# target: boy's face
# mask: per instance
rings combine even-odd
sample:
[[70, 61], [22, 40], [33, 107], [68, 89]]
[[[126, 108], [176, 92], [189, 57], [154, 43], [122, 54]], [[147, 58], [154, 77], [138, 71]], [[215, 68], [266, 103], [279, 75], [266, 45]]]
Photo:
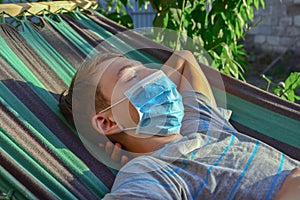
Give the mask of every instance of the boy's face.
[[[157, 71], [156, 69], [150, 69], [145, 67], [142, 63], [123, 57], [119, 57], [115, 59], [113, 58], [107, 60], [100, 64], [107, 69], [102, 74], [100, 80], [100, 84], [101, 90], [105, 98], [110, 102], [107, 102], [111, 105], [124, 98], [125, 97], [124, 92], [143, 79], [153, 73]], [[129, 101], [130, 100], [126, 100], [111, 109], [114, 119], [118, 121], [122, 126], [127, 127], [134, 127], [138, 124], [139, 120], [139, 116], [137, 111], [134, 107]], [[112, 63], [110, 62], [114, 59]]]

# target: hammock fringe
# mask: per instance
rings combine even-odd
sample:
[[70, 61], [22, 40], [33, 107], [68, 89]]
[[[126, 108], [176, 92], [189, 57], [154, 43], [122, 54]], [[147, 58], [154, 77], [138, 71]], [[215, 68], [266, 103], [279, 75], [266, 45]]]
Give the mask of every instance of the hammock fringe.
[[[23, 3], [11, 4], [0, 4], [0, 13], [6, 13], [12, 16], [17, 16], [22, 14], [29, 15], [33, 14], [37, 15], [43, 13], [44, 10], [55, 13], [58, 12], [65, 12], [69, 11], [74, 10], [77, 8], [86, 9], [97, 7], [98, 4], [96, 0], [74, 0], [70, 1], [64, 1], [42, 2]], [[24, 11], [29, 11], [27, 12]]]

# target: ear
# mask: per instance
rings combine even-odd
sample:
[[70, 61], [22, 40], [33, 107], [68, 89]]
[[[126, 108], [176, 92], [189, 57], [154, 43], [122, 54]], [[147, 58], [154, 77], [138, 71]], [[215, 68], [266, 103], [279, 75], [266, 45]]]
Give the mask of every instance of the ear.
[[98, 132], [103, 135], [109, 135], [118, 134], [122, 132], [122, 130], [118, 127], [117, 123], [113, 121], [110, 117], [106, 116], [108, 115], [104, 113], [100, 113], [95, 115], [92, 117], [92, 125], [94, 129]]

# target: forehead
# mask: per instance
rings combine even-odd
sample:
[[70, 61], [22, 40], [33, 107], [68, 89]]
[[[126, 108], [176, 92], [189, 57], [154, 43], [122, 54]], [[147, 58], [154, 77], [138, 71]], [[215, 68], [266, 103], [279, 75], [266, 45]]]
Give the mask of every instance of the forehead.
[[131, 66], [140, 64], [140, 62], [126, 58], [127, 57], [119, 57], [115, 58], [112, 58], [104, 61], [97, 67], [101, 67], [104, 70], [100, 78], [100, 82], [99, 82], [103, 95], [107, 98], [105, 99], [110, 99], [111, 96], [114, 89], [116, 89], [115, 86], [118, 81], [118, 74], [124, 67], [125, 66]]
[[113, 58], [106, 60], [102, 63], [100, 64], [103, 66], [101, 66], [104, 70], [103, 75], [104, 77], [102, 78], [109, 76], [117, 76], [119, 71], [126, 66], [131, 66], [135, 65], [140, 64], [140, 62], [126, 58], [127, 57], [116, 57], [118, 58]]

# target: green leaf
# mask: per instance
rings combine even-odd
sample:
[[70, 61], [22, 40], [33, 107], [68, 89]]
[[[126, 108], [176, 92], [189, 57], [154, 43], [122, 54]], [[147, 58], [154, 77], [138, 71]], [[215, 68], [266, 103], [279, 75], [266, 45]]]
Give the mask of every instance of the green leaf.
[[145, 4], [146, 6], [147, 2], [146, 4], [145, 0], [138, 0], [138, 4], [139, 8], [143, 8], [141, 7]]
[[287, 93], [288, 100], [292, 102], [295, 102], [295, 92], [293, 90], [289, 90]]
[[224, 1], [214, 1], [213, 4], [213, 8], [212, 6], [211, 12], [217, 13], [221, 13], [227, 11], [225, 10]]
[[294, 90], [295, 89], [300, 86], [300, 73], [298, 72], [292, 72], [289, 76], [285, 81], [285, 87], [286, 89], [289, 88]]
[[265, 8], [265, 0], [260, 0], [260, 3], [263, 9]]
[[259, 0], [253, 0], [254, 5], [257, 10], [259, 7]]
[[129, 0], [120, 0], [122, 4], [126, 7], [127, 7], [128, 1]]
[[170, 12], [172, 17], [178, 26], [180, 25], [181, 21], [182, 10], [181, 9], [171, 8], [170, 7]]
[[222, 48], [223, 46], [223, 52], [227, 59], [232, 59], [233, 58], [231, 49], [230, 49], [229, 45], [223, 43]]
[[277, 95], [278, 96], [280, 96], [281, 92], [282, 94], [283, 89], [278, 86], [273, 88], [273, 93]]
[[123, 25], [129, 28], [133, 28], [133, 21], [130, 15], [126, 14], [128, 15], [123, 15], [121, 18], [122, 25]]
[[237, 20], [236, 19], [235, 26], [235, 32], [237, 36], [237, 38], [240, 38], [242, 36], [242, 32], [240, 31], [241, 27], [240, 29], [240, 22], [239, 24]]
[[220, 57], [215, 51], [211, 50], [208, 51], [208, 52], [213, 58], [214, 59], [220, 59]]
[[168, 24], [169, 19], [169, 15], [168, 12], [164, 12], [166, 11], [158, 13], [157, 13], [154, 19], [153, 24], [155, 27], [159, 27], [166, 28]]
[[177, 8], [179, 5], [181, 8], [181, 4], [179, 2], [178, 4], [176, 0], [163, 0], [165, 1], [160, 1], [161, 7], [162, 5], [162, 10], [166, 10], [170, 8]]
[[285, 87], [285, 83], [283, 82], [279, 82], [278, 85], [280, 87], [283, 89], [287, 88]]
[[239, 12], [242, 17], [244, 20], [245, 21], [247, 22], [248, 20], [247, 13], [246, 9], [247, 9], [243, 4], [240, 8], [240, 11]]
[[120, 18], [120, 15], [116, 12], [112, 12], [114, 13], [111, 13], [105, 16], [108, 17], [109, 19], [113, 19], [111, 20], [118, 22]]
[[239, 26], [240, 30], [243, 30], [243, 27], [245, 27], [246, 21], [245, 22], [241, 14], [239, 13], [237, 13], [236, 16], [237, 16], [236, 20], [238, 24], [238, 28]]

